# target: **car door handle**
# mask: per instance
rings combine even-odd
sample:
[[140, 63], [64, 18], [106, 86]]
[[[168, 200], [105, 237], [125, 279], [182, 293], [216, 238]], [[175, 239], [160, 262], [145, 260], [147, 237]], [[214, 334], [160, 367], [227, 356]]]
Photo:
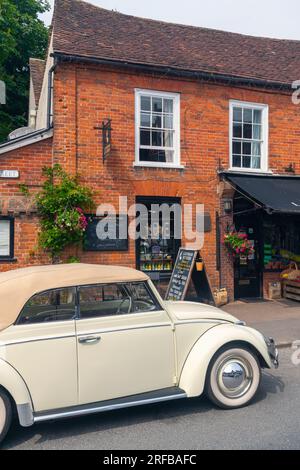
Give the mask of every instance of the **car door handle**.
[[89, 336], [85, 337], [82, 337], [78, 339], [78, 342], [82, 344], [91, 344], [98, 343], [101, 339], [101, 337], [99, 336]]

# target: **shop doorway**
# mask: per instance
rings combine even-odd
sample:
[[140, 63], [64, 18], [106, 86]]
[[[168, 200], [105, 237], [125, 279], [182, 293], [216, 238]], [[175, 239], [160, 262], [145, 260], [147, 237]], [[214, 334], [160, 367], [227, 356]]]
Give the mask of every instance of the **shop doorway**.
[[[136, 242], [136, 265], [138, 269], [147, 273], [154, 282], [161, 286], [165, 284], [166, 289], [172, 272], [179, 248], [181, 245], [181, 239], [174, 238], [174, 214], [171, 210], [169, 223], [163, 223], [161, 214], [159, 214], [158, 224], [153, 230], [157, 232], [155, 236], [151, 233], [151, 218], [153, 211], [153, 207], [159, 205], [166, 204], [170, 207], [181, 202], [180, 198], [158, 197], [136, 197], [136, 203], [145, 205], [148, 211], [145, 220], [141, 220], [146, 229], [147, 236], [143, 238], [138, 238]], [[136, 228], [140, 232], [140, 225]]]
[[236, 299], [243, 298], [258, 298], [262, 296], [262, 269], [260, 252], [262, 236], [260, 218], [258, 213], [254, 214], [246, 214], [235, 216], [234, 222], [236, 230], [241, 232], [246, 233], [254, 248], [254, 253], [249, 257], [240, 256], [234, 260], [234, 294]]

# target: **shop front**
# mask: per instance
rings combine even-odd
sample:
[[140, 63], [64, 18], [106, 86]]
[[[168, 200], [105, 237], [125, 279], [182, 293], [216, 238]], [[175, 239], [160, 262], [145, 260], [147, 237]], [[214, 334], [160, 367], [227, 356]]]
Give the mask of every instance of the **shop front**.
[[300, 267], [300, 177], [292, 176], [275, 176], [239, 175], [227, 174], [223, 177], [235, 190], [233, 200], [233, 226], [235, 231], [245, 235], [253, 247], [253, 252], [248, 256], [244, 256], [242, 252], [234, 260], [234, 294], [236, 299], [243, 298], [272, 298], [272, 288], [281, 282], [281, 273], [288, 268], [291, 262]]

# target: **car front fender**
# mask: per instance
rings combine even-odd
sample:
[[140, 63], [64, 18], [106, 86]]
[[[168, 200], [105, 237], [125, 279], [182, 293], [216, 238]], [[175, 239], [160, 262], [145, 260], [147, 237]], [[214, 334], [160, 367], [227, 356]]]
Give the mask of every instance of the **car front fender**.
[[4, 360], [0, 358], [0, 386], [7, 390], [15, 402], [18, 414], [19, 420], [21, 426], [29, 426], [33, 424], [33, 410], [31, 397], [28, 389], [26, 384], [23, 379], [17, 371], [8, 363]]
[[249, 345], [260, 354], [268, 368], [272, 368], [272, 363], [268, 353], [268, 348], [261, 333], [249, 327], [232, 324], [220, 324], [209, 330], [203, 335], [199, 339], [194, 345], [189, 354], [182, 369], [179, 382], [179, 387], [185, 391], [188, 397], [195, 397], [203, 394], [205, 383], [207, 370], [210, 362], [215, 353], [222, 347], [232, 342], [241, 342]]

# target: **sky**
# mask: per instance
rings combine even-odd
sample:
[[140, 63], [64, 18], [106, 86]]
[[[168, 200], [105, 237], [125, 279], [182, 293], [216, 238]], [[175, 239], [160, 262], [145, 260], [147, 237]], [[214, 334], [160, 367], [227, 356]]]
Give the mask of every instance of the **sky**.
[[[121, 13], [178, 23], [206, 27], [259, 36], [300, 40], [300, 0], [184, 0], [144, 0], [90, 0], [88, 2], [111, 10], [115, 9]], [[52, 11], [41, 16], [47, 25], [51, 22]], [[52, 7], [55, 0], [50, 0]]]

